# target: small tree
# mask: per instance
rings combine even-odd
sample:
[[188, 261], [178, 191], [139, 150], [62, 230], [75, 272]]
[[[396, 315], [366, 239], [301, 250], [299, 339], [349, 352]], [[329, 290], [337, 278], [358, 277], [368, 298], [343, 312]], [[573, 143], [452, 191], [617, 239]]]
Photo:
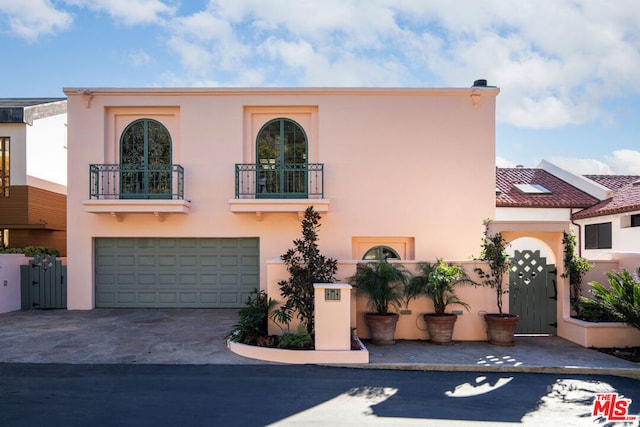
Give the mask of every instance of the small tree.
[[337, 270], [337, 260], [321, 255], [317, 243], [321, 216], [314, 210], [312, 205], [305, 210], [304, 218], [302, 222], [302, 237], [293, 241], [294, 247], [288, 250], [281, 257], [290, 275], [289, 279], [278, 283], [280, 287], [281, 295], [285, 300], [284, 304], [272, 313], [272, 318], [278, 323], [289, 324], [294, 315], [305, 325], [308, 333], [313, 335], [314, 327], [314, 283], [334, 283]]
[[640, 267], [636, 271], [636, 279], [627, 270], [623, 269], [617, 272], [607, 272], [607, 276], [610, 284], [610, 289], [605, 288], [602, 284], [595, 282], [590, 283], [592, 287], [593, 301], [583, 297], [583, 301], [591, 304], [595, 304], [610, 314], [618, 320], [624, 322], [640, 331], [640, 283], [638, 277], [640, 274]]
[[576, 239], [575, 235], [563, 231], [563, 238], [562, 242], [564, 246], [564, 264], [565, 272], [560, 276], [564, 278], [569, 278], [570, 290], [570, 304], [576, 314], [580, 314], [581, 308], [581, 292], [582, 280], [587, 271], [593, 268], [585, 259], [575, 255]]
[[484, 220], [485, 229], [482, 241], [482, 247], [479, 259], [487, 262], [490, 271], [486, 272], [478, 267], [473, 270], [484, 280], [479, 284], [483, 286], [488, 286], [496, 290], [496, 301], [499, 314], [503, 315], [502, 306], [502, 296], [508, 292], [504, 283], [504, 277], [510, 268], [510, 260], [506, 251], [507, 243], [503, 238], [501, 233], [489, 234], [491, 220]]

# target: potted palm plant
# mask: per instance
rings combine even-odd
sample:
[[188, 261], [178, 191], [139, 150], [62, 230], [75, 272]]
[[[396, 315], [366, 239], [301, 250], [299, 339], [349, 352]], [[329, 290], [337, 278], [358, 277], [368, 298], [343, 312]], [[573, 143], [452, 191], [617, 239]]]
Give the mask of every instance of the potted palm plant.
[[504, 284], [504, 278], [510, 268], [510, 260], [506, 250], [506, 242], [500, 233], [490, 234], [490, 222], [488, 219], [485, 223], [485, 230], [482, 242], [482, 249], [480, 259], [487, 262], [489, 270], [487, 273], [481, 268], [475, 268], [474, 270], [483, 281], [479, 285], [492, 287], [496, 292], [496, 300], [498, 313], [488, 313], [484, 316], [487, 327], [487, 332], [488, 340], [491, 344], [503, 346], [512, 346], [515, 344], [514, 339], [515, 330], [519, 320], [519, 316], [514, 314], [503, 313], [502, 300], [504, 294], [508, 293], [508, 284]]
[[468, 310], [469, 306], [455, 295], [454, 286], [460, 283], [473, 283], [461, 266], [448, 263], [442, 260], [438, 260], [434, 263], [423, 262], [417, 265], [416, 269], [418, 274], [412, 277], [406, 289], [407, 302], [420, 296], [428, 296], [433, 302], [435, 312], [423, 314], [431, 342], [435, 344], [448, 345], [453, 344], [452, 337], [457, 315], [453, 313], [445, 313], [446, 308], [451, 305], [459, 305]]
[[399, 314], [389, 311], [391, 306], [398, 307], [403, 301], [405, 287], [409, 279], [409, 273], [402, 264], [380, 260], [357, 265], [355, 274], [346, 280], [355, 288], [357, 295], [364, 295], [368, 297], [368, 305], [373, 311], [365, 314], [365, 320], [370, 331], [372, 343], [378, 345], [391, 345], [395, 344], [394, 336]]

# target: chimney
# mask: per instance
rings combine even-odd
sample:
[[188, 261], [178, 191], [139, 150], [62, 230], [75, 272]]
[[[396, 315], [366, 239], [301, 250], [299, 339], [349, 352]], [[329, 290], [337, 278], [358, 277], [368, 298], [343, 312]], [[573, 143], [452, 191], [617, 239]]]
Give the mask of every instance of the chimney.
[[487, 87], [487, 80], [485, 79], [477, 79], [479, 80], [475, 80], [472, 87]]

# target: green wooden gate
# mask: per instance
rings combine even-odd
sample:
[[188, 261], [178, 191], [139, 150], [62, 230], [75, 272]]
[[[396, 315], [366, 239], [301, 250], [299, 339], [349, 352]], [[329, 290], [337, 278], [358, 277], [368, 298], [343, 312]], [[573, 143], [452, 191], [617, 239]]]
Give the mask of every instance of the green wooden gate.
[[61, 261], [56, 259], [54, 255], [36, 255], [27, 265], [21, 265], [21, 307], [23, 310], [38, 309], [67, 309], [67, 267], [62, 265]]
[[554, 265], [546, 263], [546, 257], [541, 257], [540, 251], [525, 250], [521, 251], [516, 250], [514, 256], [511, 260], [512, 265], [509, 277], [509, 312], [521, 316], [515, 332], [523, 334], [557, 334], [557, 296], [556, 269]]

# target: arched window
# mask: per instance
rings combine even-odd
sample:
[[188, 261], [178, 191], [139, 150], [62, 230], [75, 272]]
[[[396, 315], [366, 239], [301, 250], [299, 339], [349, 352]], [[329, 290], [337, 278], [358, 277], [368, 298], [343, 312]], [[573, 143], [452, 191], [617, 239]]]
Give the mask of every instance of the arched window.
[[307, 198], [308, 141], [306, 134], [301, 126], [293, 120], [283, 118], [279, 118], [270, 121], [263, 126], [258, 133], [256, 144], [257, 193], [257, 197], [272, 198]]
[[172, 164], [171, 143], [171, 137], [165, 126], [153, 119], [139, 119], [128, 125], [122, 133], [120, 141], [120, 190], [121, 198], [133, 198], [137, 199], [150, 198], [171, 198], [172, 190], [171, 168]]
[[399, 260], [400, 258], [399, 254], [393, 249], [387, 246], [381, 246], [377, 246], [373, 247], [366, 251], [363, 257], [363, 260], [386, 260], [390, 259]]

